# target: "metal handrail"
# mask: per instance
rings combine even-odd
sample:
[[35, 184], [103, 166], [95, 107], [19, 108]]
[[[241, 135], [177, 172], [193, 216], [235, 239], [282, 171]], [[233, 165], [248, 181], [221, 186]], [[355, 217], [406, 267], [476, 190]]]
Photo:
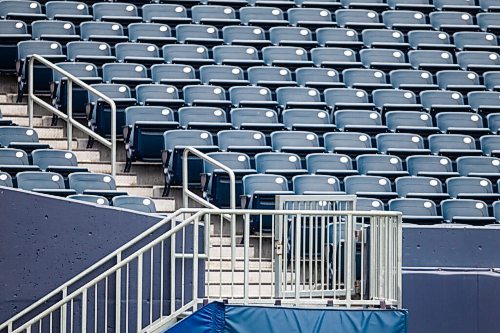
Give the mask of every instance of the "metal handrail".
[[[36, 103], [60, 118], [67, 123], [67, 142], [68, 150], [72, 150], [73, 126], [77, 128], [83, 132], [96, 140], [111, 150], [111, 173], [114, 178], [116, 175], [116, 152], [117, 148], [116, 141], [116, 105], [113, 100], [104, 94], [82, 81], [77, 77], [66, 71], [39, 55], [35, 54], [29, 58], [28, 79], [28, 104], [29, 126], [33, 128], [34, 103]], [[76, 121], [73, 117], [72, 110], [73, 98], [72, 91], [73, 83], [87, 90], [91, 93], [97, 96], [110, 105], [111, 111], [111, 141], [108, 140], [94, 132], [85, 126]], [[67, 114], [62, 112], [53, 106], [34, 95], [33, 80], [33, 69], [35, 61], [37, 61], [66, 77], [68, 81], [67, 88]]]

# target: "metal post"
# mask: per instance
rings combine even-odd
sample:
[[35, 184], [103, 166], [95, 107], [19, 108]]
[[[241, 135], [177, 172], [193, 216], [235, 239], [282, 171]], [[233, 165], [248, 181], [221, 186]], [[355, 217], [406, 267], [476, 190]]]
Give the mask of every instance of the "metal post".
[[28, 74], [28, 104], [29, 125], [29, 127], [33, 128], [33, 121], [34, 107], [33, 100], [32, 98], [34, 89], [33, 86], [33, 67], [35, 59], [36, 58], [32, 57], [29, 59]]
[[349, 307], [351, 306], [351, 295], [353, 282], [352, 279], [353, 264], [355, 267], [355, 262], [353, 262], [352, 249], [354, 244], [353, 239], [354, 234], [353, 231], [353, 219], [352, 214], [348, 214], [347, 217], [346, 233], [344, 241], [345, 266], [345, 279], [346, 301], [346, 306]]
[[[65, 304], [61, 306], [60, 325], [60, 331], [61, 333], [65, 333], [66, 332], [67, 320], [67, 305]], [[62, 291], [62, 299], [64, 299], [67, 295], [67, 287], [64, 287]]]
[[[244, 222], [244, 287], [243, 285], [244, 291], [244, 304], [248, 304], [249, 294], [249, 272], [250, 268], [249, 263], [249, 248], [250, 226], [250, 215], [246, 213], [246, 218]], [[259, 297], [261, 296], [259, 292]]]
[[116, 124], [117, 119], [116, 114], [116, 106], [114, 103], [110, 105], [111, 107], [111, 173], [113, 177], [116, 177]]
[[297, 306], [299, 304], [300, 294], [300, 281], [301, 269], [300, 265], [301, 237], [301, 215], [297, 213], [296, 217], [295, 240], [295, 249], [292, 249], [292, 251], [295, 251], [295, 287], [294, 285], [295, 293], [295, 301]]
[[[121, 280], [121, 269], [118, 269], [115, 274], [116, 274], [115, 278], [116, 278], [115, 282], [116, 286], [115, 285], [116, 290], [115, 301], [115, 331], [116, 333], [120, 333], [121, 313]], [[121, 261], [121, 252], [117, 254], [116, 259], [116, 264], [119, 264]]]
[[198, 256], [199, 252], [199, 244], [198, 240], [199, 236], [199, 217], [196, 217], [194, 221], [193, 240], [193, 288], [192, 295], [194, 303], [193, 307], [193, 311], [196, 311], [198, 302], [196, 301], [198, 297], [198, 273], [199, 275], [198, 268], [199, 260]]
[[72, 126], [73, 116], [72, 111], [73, 113], [72, 106], [73, 100], [72, 96], [73, 88], [72, 90], [73, 85], [73, 81], [69, 78], [67, 78], [67, 111], [68, 119], [66, 123], [67, 127], [67, 144], [68, 148], [67, 149], [71, 151], [72, 149], [72, 137], [73, 139]]

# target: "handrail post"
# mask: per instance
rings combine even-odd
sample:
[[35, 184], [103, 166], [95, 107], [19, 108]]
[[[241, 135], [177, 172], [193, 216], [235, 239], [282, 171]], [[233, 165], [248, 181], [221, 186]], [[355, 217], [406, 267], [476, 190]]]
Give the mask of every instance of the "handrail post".
[[69, 77], [67, 80], [67, 110], [68, 120], [66, 124], [67, 126], [67, 149], [71, 151], [72, 149], [72, 143], [73, 133], [72, 128], [73, 110], [72, 106], [73, 100], [73, 95], [72, 97], [73, 89], [73, 82]]
[[116, 111], [116, 106], [114, 102], [110, 104], [111, 108], [111, 173], [114, 179], [116, 176], [116, 122], [117, 118]]
[[29, 127], [33, 128], [33, 121], [34, 107], [33, 100], [32, 98], [34, 89], [33, 88], [33, 68], [35, 57], [33, 56], [29, 59], [28, 74], [28, 109], [29, 123]]

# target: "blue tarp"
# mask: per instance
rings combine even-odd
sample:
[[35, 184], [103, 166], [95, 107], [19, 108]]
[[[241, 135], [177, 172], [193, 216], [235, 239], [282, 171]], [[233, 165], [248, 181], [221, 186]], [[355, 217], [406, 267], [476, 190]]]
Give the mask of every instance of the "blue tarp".
[[407, 310], [352, 310], [323, 308], [325, 309], [310, 309], [275, 307], [225, 305], [218, 302], [214, 302], [207, 305], [166, 331], [170, 333], [261, 333], [274, 332], [297, 333], [321, 333], [325, 332], [332, 333], [407, 333]]

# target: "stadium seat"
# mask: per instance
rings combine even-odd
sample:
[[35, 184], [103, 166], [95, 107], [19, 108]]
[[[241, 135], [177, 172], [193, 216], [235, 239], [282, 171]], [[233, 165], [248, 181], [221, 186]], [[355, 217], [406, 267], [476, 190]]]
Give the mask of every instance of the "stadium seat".
[[229, 93], [232, 105], [236, 107], [252, 107], [263, 108], [278, 109], [278, 103], [272, 99], [272, 95], [271, 90], [265, 87], [257, 86], [238, 86], [229, 88]]
[[372, 10], [360, 9], [340, 9], [335, 12], [336, 21], [338, 26], [344, 28], [351, 28], [357, 30], [361, 30], [367, 28], [382, 28], [385, 26], [379, 22], [379, 16], [377, 12]]
[[259, 52], [254, 47], [238, 45], [223, 45], [221, 46], [217, 46], [212, 49], [213, 55], [214, 60], [216, 64], [223, 65], [229, 65], [238, 66], [242, 68], [247, 68], [252, 66], [256, 66], [263, 65], [263, 61], [259, 59]]
[[473, 71], [479, 74], [489, 71], [500, 71], [500, 57], [498, 53], [483, 51], [462, 51], [456, 53], [457, 61], [458, 64], [462, 70], [468, 70]]
[[[202, 187], [206, 199], [216, 206], [225, 208], [230, 207], [230, 198], [229, 177], [227, 172], [210, 163], [206, 160], [204, 160], [204, 168], [202, 176]], [[244, 176], [256, 173], [256, 172], [251, 166], [250, 158], [246, 154], [233, 152], [216, 152], [212, 153], [208, 153], [207, 156], [223, 164], [234, 172], [235, 176], [235, 197], [240, 198], [243, 193], [243, 183], [242, 179]], [[241, 202], [236, 202], [236, 205], [240, 206]]]
[[441, 112], [436, 115], [436, 119], [437, 125], [443, 133], [454, 134], [464, 134], [469, 135], [475, 138], [478, 138], [485, 134], [489, 134], [489, 129], [483, 127], [483, 119], [480, 115], [460, 112]]
[[484, 91], [486, 92], [480, 91], [472, 91], [467, 94], [468, 103], [474, 111], [484, 115], [488, 115], [490, 113], [494, 113], [498, 111], [498, 104], [500, 100], [500, 92]]
[[290, 109], [282, 111], [282, 115], [283, 123], [286, 128], [291, 131], [297, 131], [295, 130], [303, 131], [307, 130], [312, 131], [317, 134], [323, 134], [329, 132], [335, 131], [336, 126], [331, 123], [330, 118], [328, 113], [322, 110], [308, 109]]
[[273, 45], [280, 46], [288, 46], [301, 47], [305, 49], [309, 49], [313, 48], [317, 46], [317, 42], [313, 40], [311, 31], [309, 29], [301, 27], [273, 27], [269, 29], [269, 33], [270, 39]]
[[396, 156], [375, 154], [364, 154], [356, 156], [356, 161], [357, 167], [359, 174], [363, 175], [376, 176], [382, 176], [387, 178], [393, 180], [398, 177], [406, 176], [409, 174], [403, 169], [403, 164], [400, 158]]
[[78, 194], [74, 195], [71, 195], [66, 198], [89, 203], [93, 203], [98, 205], [109, 206], [109, 201], [105, 197], [96, 195], [91, 195]]
[[491, 132], [495, 134], [499, 134], [500, 130], [500, 113], [492, 113], [487, 116], [488, 125], [490, 129]]
[[363, 68], [363, 64], [356, 59], [356, 53], [351, 49], [340, 47], [319, 47], [311, 50], [311, 59], [317, 67], [323, 67], [332, 68], [339, 71], [346, 69], [355, 68]]
[[[307, 27], [311, 29], [318, 27], [322, 27], [335, 26], [335, 22], [332, 22], [332, 15], [330, 11], [321, 6], [318, 8], [290, 8], [287, 12], [288, 20], [292, 26]], [[329, 4], [326, 1], [325, 4]]]
[[429, 30], [433, 27], [426, 22], [426, 17], [424, 13], [420, 12], [418, 7], [417, 10], [390, 10], [382, 12], [382, 18], [384, 23], [387, 28], [391, 29], [395, 29], [405, 33], [412, 30]]
[[359, 40], [359, 36], [357, 32], [353, 29], [343, 28], [318, 28], [316, 31], [316, 38], [320, 46], [324, 47], [328, 47], [347, 48], [353, 50], [358, 50], [363, 47], [363, 43]]
[[46, 14], [48, 19], [54, 20], [69, 21], [75, 24], [79, 24], [84, 21], [92, 21], [92, 15], [89, 15], [88, 5], [85, 3], [74, 1], [49, 1], [45, 3], [45, 8]]
[[168, 130], [176, 129], [180, 126], [174, 119], [174, 114], [171, 109], [161, 106], [131, 106], [125, 109], [125, 125], [123, 129], [123, 135], [127, 153], [127, 163], [125, 168], [125, 172], [129, 171], [132, 162], [137, 160], [146, 161], [157, 161], [161, 160], [161, 151], [163, 148], [163, 133]]
[[143, 65], [136, 63], [107, 63], [102, 66], [102, 70], [103, 82], [113, 84], [121, 84], [128, 85], [132, 90], [136, 86], [140, 84], [151, 83], [151, 79], [148, 77], [147, 68]]
[[279, 131], [271, 133], [271, 139], [272, 147], [274, 151], [294, 153], [304, 158], [307, 154], [312, 153], [317, 153], [324, 152], [324, 148], [319, 145], [319, 140], [316, 134], [311, 132], [303, 131]]
[[468, 199], [481, 200], [489, 204], [490, 204], [500, 199], [500, 193], [493, 193], [493, 187], [491, 181], [485, 178], [477, 177], [455, 177], [447, 179], [446, 184], [447, 189], [450, 196], [454, 198], [461, 199]]
[[467, 94], [468, 92], [473, 91], [485, 90], [485, 86], [480, 84], [479, 76], [475, 73], [470, 71], [452, 71], [446, 70], [438, 72], [436, 76], [439, 87], [444, 90], [450, 90], [457, 91], [463, 94]]
[[180, 44], [164, 45], [162, 50], [165, 62], [170, 64], [171, 63], [179, 63], [185, 65], [190, 65], [194, 67], [198, 67], [204, 65], [213, 64], [213, 60], [209, 58], [208, 54], [208, 50], [205, 46], [192, 44], [186, 45]]
[[235, 108], [230, 111], [232, 124], [235, 129], [244, 129], [257, 130], [262, 132], [268, 134], [274, 131], [278, 131], [283, 129], [283, 124], [278, 122], [278, 117], [275, 111], [269, 109], [255, 108]]
[[245, 45], [261, 49], [262, 47], [271, 46], [272, 44], [270, 40], [266, 39], [266, 35], [264, 29], [259, 27], [241, 26], [225, 26], [222, 30], [223, 38], [225, 44], [234, 45]]
[[77, 172], [88, 172], [87, 168], [82, 167], [78, 167], [78, 162], [75, 154], [70, 151], [65, 150], [51, 149], [37, 149], [32, 152], [32, 159], [33, 165], [38, 166], [41, 170], [50, 172], [54, 172], [59, 174], [66, 178], [70, 173]]
[[252, 158], [258, 153], [263, 152], [269, 152], [273, 149], [266, 143], [266, 137], [262, 132], [250, 130], [240, 130], [234, 131], [235, 130], [220, 131], [217, 136], [219, 148], [221, 151], [232, 152], [238, 152], [245, 153], [246, 155], [251, 157], [251, 163], [253, 162]]
[[272, 88], [284, 87], [285, 86], [296, 86], [297, 84], [292, 78], [292, 74], [289, 68], [272, 66], [273, 67], [265, 66], [255, 66], [253, 67], [249, 67], [247, 71], [248, 79], [251, 84], [254, 85]]
[[500, 73], [496, 71], [492, 71], [488, 72], [484, 72], [483, 77], [485, 85], [489, 90], [500, 91]]
[[435, 154], [446, 156], [453, 158], [470, 155], [480, 155], [483, 153], [481, 151], [476, 149], [476, 146], [474, 138], [468, 135], [464, 134], [435, 134], [428, 137], [429, 147], [434, 155]]
[[297, 84], [304, 87], [314, 88], [321, 91], [328, 88], [333, 88], [344, 87], [344, 83], [340, 81], [339, 77], [339, 73], [335, 70], [330, 68], [298, 68], [295, 72]]
[[398, 89], [409, 90], [417, 93], [424, 90], [429, 90], [438, 89], [438, 86], [434, 84], [432, 75], [430, 72], [421, 70], [394, 70], [389, 73], [390, 75], [390, 81], [393, 87]]
[[176, 43], [176, 38], [172, 36], [170, 27], [164, 24], [158, 23], [133, 23], [128, 25], [128, 33], [130, 42], [139, 43], [141, 42], [154, 44], [159, 47], [168, 44]]
[[408, 32], [408, 40], [411, 47], [416, 50], [442, 50], [452, 52], [455, 50], [455, 45], [451, 41], [450, 36], [446, 32], [440, 31], [426, 31], [415, 30]]
[[429, 19], [434, 29], [444, 31], [451, 33], [458, 31], [479, 31], [479, 26], [474, 24], [473, 16], [467, 12], [449, 11], [444, 12], [433, 12], [429, 14]]
[[321, 96], [318, 90], [312, 88], [298, 87], [281, 87], [276, 89], [276, 95], [277, 101], [279, 105], [282, 109], [295, 108], [304, 108], [325, 109], [327, 104], [321, 101]]
[[219, 38], [219, 32], [217, 28], [213, 26], [207, 25], [209, 26], [194, 24], [181, 24], [176, 26], [176, 38], [179, 43], [192, 44], [198, 44], [210, 47], [215, 45], [219, 45], [223, 44], [223, 40]]
[[153, 44], [145, 43], [140, 43], [128, 42], [126, 43], [119, 43], [115, 45], [115, 51], [116, 57], [119, 62], [132, 63], [137, 63], [146, 66], [150, 66], [154, 64], [163, 63], [163, 58], [159, 56], [159, 51], [157, 46]]
[[409, 61], [414, 69], [425, 70], [433, 73], [442, 70], [455, 70], [459, 69], [459, 66], [453, 62], [453, 57], [451, 53], [447, 51], [435, 50], [413, 50], [408, 52]]
[[24, 171], [26, 172], [20, 172], [16, 175], [17, 187], [18, 188], [29, 191], [46, 194], [64, 197], [71, 195], [76, 194], [75, 190], [69, 190], [65, 188], [64, 178], [59, 174], [52, 172]]
[[75, 190], [77, 194], [88, 194], [101, 196], [105, 197], [109, 200], [115, 196], [122, 195], [127, 195], [127, 193], [116, 189], [116, 184], [114, 178], [108, 174], [95, 173], [77, 172], [71, 174], [68, 176], [69, 188]]
[[474, 14], [481, 10], [481, 7], [476, 5], [474, 1], [466, 0], [434, 0], [433, 4], [438, 10], [445, 11], [460, 11], [469, 13]]
[[494, 0], [479, 0], [480, 7], [485, 11], [490, 12], [496, 12], [500, 11], [500, 7], [498, 3]]
[[[87, 116], [89, 120], [89, 125], [92, 130], [101, 135], [109, 137], [111, 134], [111, 109], [108, 104], [93, 94], [89, 93], [88, 95]], [[136, 100], [131, 97], [131, 91], [127, 86], [119, 84], [93, 84], [92, 87], [110, 98], [112, 98], [116, 106], [116, 123], [117, 133], [119, 133], [118, 129], [122, 128], [125, 124], [124, 116], [126, 107], [136, 105]]]
[[480, 138], [480, 140], [481, 148], [484, 154], [493, 157], [500, 157], [500, 136], [496, 135], [485, 135]]
[[347, 8], [351, 8], [356, 9], [356, 8], [365, 9], [369, 9], [374, 10], [378, 12], [388, 9], [388, 5], [385, 0], [341, 0], [342, 5]]
[[374, 111], [360, 110], [341, 110], [334, 113], [335, 120], [335, 124], [338, 129], [347, 132], [361, 132], [366, 133], [370, 135], [374, 135], [383, 132], [387, 132], [387, 127], [384, 125], [382, 125], [382, 120], [380, 114]]
[[327, 175], [334, 176], [340, 178], [344, 178], [345, 176], [354, 175], [358, 174], [357, 170], [353, 169], [352, 161], [350, 157], [346, 155], [342, 154], [328, 154], [318, 153], [316, 154], [310, 154], [306, 156], [307, 171], [311, 174]]
[[301, 67], [305, 67], [312, 66], [313, 62], [308, 59], [308, 55], [307, 51], [303, 48], [299, 47], [285, 46], [270, 46], [262, 49], [262, 54], [263, 60], [266, 65], [273, 66], [279, 66], [288, 67], [289, 69]]
[[99, 22], [89, 21], [87, 22], [82, 22], [80, 25], [81, 40], [86, 41], [95, 41], [104, 42], [110, 45], [113, 45], [120, 42], [125, 42], [129, 39], [124, 34], [122, 25], [118, 23], [108, 22]]
[[0, 171], [0, 186], [7, 187], [13, 187], [12, 179], [10, 175], [8, 173]]
[[185, 7], [181, 5], [173, 4], [163, 4], [152, 3], [150, 4], [146, 4], [142, 6], [142, 14], [144, 22], [151, 22], [164, 24], [172, 26], [176, 26], [178, 24], [184, 24], [191, 23], [191, 19], [187, 15], [187, 11]]
[[428, 113], [424, 112], [416, 111], [390, 111], [385, 114], [385, 122], [387, 125], [387, 127], [390, 131], [398, 133], [413, 133], [418, 134], [424, 137], [430, 134], [435, 134], [440, 133], [439, 128], [433, 125], [432, 117]]
[[425, 148], [423, 138], [419, 135], [407, 133], [381, 133], [376, 136], [377, 146], [379, 153], [392, 154], [402, 157], [406, 157], [412, 155], [421, 155], [430, 154], [430, 150]]
[[257, 172], [260, 173], [272, 174], [281, 175], [287, 178], [291, 183], [291, 180], [294, 176], [302, 174], [307, 174], [307, 170], [303, 169], [301, 164], [301, 160], [299, 156], [295, 154], [291, 153], [279, 152], [272, 152], [268, 153], [260, 153], [255, 156], [255, 163]]
[[29, 34], [27, 26], [24, 22], [17, 20], [0, 20], [0, 52], [2, 52], [2, 60], [0, 63], [0, 71], [4, 72], [14, 72], [17, 56], [17, 43], [27, 40], [31, 39], [31, 34]]
[[496, 223], [495, 222], [495, 218], [489, 217], [486, 204], [482, 201], [478, 200], [458, 199], [451, 199], [447, 200], [444, 200], [441, 204], [442, 213], [445, 221], [449, 223], [453, 223], [466, 224], [478, 226]]
[[222, 87], [216, 86], [194, 85], [183, 86], [183, 94], [184, 100], [186, 105], [195, 106], [210, 106], [217, 107], [225, 109], [231, 105], [230, 101], [226, 100], [226, 95], [225, 91]]
[[179, 98], [179, 94], [177, 88], [173, 86], [161, 84], [141, 84], [136, 87], [136, 97], [138, 104], [142, 105], [151, 106], [167, 106], [171, 108], [176, 109], [184, 105], [184, 100]]
[[443, 217], [438, 215], [436, 206], [434, 202], [424, 199], [417, 199], [419, 198], [411, 199], [402, 198], [400, 199], [393, 199], [389, 201], [389, 210], [402, 212], [402, 218], [404, 223], [410, 223], [422, 225], [430, 225], [442, 223]]
[[219, 27], [227, 26], [232, 25], [240, 25], [240, 20], [236, 18], [236, 14], [233, 8], [228, 6], [208, 5], [199, 5], [191, 7], [191, 14], [193, 22], [198, 24], [209, 25], [213, 25]]
[[112, 198], [112, 206], [114, 207], [128, 209], [133, 210], [138, 212], [149, 213], [156, 213], [156, 207], [154, 203], [150, 198], [138, 196], [133, 196], [125, 195], [123, 196], [116, 196]]
[[42, 7], [39, 2], [35, 1], [15, 0], [4, 0], [0, 2], [0, 18], [5, 19], [20, 20], [28, 24], [36, 20], [42, 20], [46, 18], [45, 14], [42, 13]]
[[366, 91], [370, 92], [376, 89], [391, 88], [390, 84], [387, 83], [386, 78], [386, 74], [378, 69], [345, 69], [342, 73], [344, 82], [346, 86], [351, 88], [358, 89], [362, 89]]
[[191, 66], [187, 65], [175, 64], [162, 64], [160, 65], [153, 65], [151, 68], [151, 75], [153, 82], [162, 84], [166, 84], [176, 86], [177, 88], [181, 88], [187, 85], [193, 85], [200, 84], [200, 80], [196, 78], [195, 69]]
[[360, 51], [360, 58], [363, 65], [368, 68], [377, 69], [387, 71], [398, 69], [404, 69], [411, 68], [411, 65], [406, 61], [406, 57], [404, 52], [400, 50], [394, 49], [377, 49], [374, 48], [370, 49], [364, 49]]
[[431, 90], [429, 91], [424, 91], [420, 92], [420, 97], [421, 103], [426, 110], [433, 114], [449, 111], [453, 112], [460, 111], [470, 111], [470, 105], [464, 105], [464, 101], [463, 96], [461, 93], [453, 91], [445, 91]]
[[97, 66], [102, 66], [103, 64], [115, 62], [116, 58], [112, 53], [111, 47], [107, 43], [101, 42], [81, 41], [69, 42], [66, 47], [67, 51], [67, 60], [74, 62], [86, 62], [91, 63]]
[[372, 92], [372, 96], [374, 104], [378, 109], [384, 113], [390, 111], [394, 110], [401, 111], [419, 111], [423, 109], [422, 105], [417, 103], [417, 99], [416, 95], [412, 91], [400, 89], [396, 90], [392, 89], [377, 89]]
[[0, 147], [5, 147], [21, 149], [30, 155], [33, 150], [38, 149], [50, 148], [48, 144], [40, 143], [37, 132], [29, 127], [15, 126], [0, 126]]
[[365, 29], [362, 33], [362, 37], [364, 45], [369, 48], [376, 48], [393, 49], [406, 50], [409, 48], [409, 44], [404, 41], [404, 34], [398, 30], [378, 29]]
[[432, 201], [439, 204], [441, 200], [448, 199], [449, 197], [448, 193], [443, 193], [443, 189], [442, 182], [437, 178], [431, 177], [417, 176], [406, 176], [404, 177], [400, 177], [395, 180], [396, 191], [400, 197], [409, 198], [420, 198]]
[[458, 50], [465, 51], [484, 51], [499, 52], [500, 48], [498, 45], [497, 39], [495, 35], [491, 33], [481, 32], [456, 32], [453, 37], [455, 44]]
[[80, 40], [80, 36], [76, 34], [76, 32], [74, 24], [68, 21], [55, 21], [44, 20], [40, 21], [34, 21], [31, 26], [32, 30], [32, 39], [43, 40], [56, 41], [62, 44], [66, 44], [66, 43], [71, 41]]
[[324, 134], [324, 141], [325, 149], [329, 152], [344, 154], [351, 156], [356, 156], [359, 154], [365, 154], [376, 153], [377, 149], [372, 147], [371, 140], [370, 136], [363, 133], [351, 132], [333, 132]]
[[481, 13], [477, 15], [477, 20], [478, 24], [481, 28], [484, 31], [493, 33], [498, 34], [499, 31], [500, 33], [500, 24], [498, 24], [498, 20], [500, 17], [500, 13], [494, 12], [496, 13]]
[[249, 81], [244, 79], [244, 71], [240, 68], [236, 66], [220, 65], [206, 65], [199, 68], [200, 78], [202, 83], [208, 85], [213, 85], [220, 86], [226, 89], [235, 86], [239, 85], [244, 86], [249, 84]]
[[432, 11], [436, 10], [435, 9], [432, 3], [428, 0], [388, 0], [389, 7], [393, 9], [402, 10], [418, 10], [426, 13]]
[[201, 107], [182, 107], [177, 111], [180, 127], [186, 129], [199, 129], [208, 131], [215, 135], [220, 130], [231, 129], [231, 124], [226, 122], [227, 118], [226, 113], [221, 109], [214, 107], [207, 107], [203, 106]]
[[94, 3], [92, 6], [93, 17], [95, 21], [112, 22], [116, 22], [125, 25], [136, 22], [141, 22], [143, 18], [138, 15], [138, 11], [135, 5], [128, 3], [120, 3], [122, 2], [112, 3], [101, 2], [99, 3]]
[[370, 176], [362, 175], [358, 176], [354, 175], [355, 176], [349, 176], [344, 178], [345, 193], [355, 195], [362, 197], [374, 198], [379, 199], [385, 202], [389, 200], [397, 197], [397, 193], [392, 192], [390, 179], [379, 176]]
[[0, 171], [10, 174], [11, 177], [15, 177], [18, 172], [27, 171], [37, 171], [39, 170], [38, 166], [29, 164], [28, 157], [25, 151], [19, 149], [9, 148], [0, 148]]
[[277, 26], [285, 26], [290, 23], [284, 19], [284, 15], [282, 10], [278, 8], [270, 7], [257, 7], [247, 6], [249, 7], [244, 7], [239, 10], [240, 20], [243, 25], [248, 25], [261, 27], [265, 29], [270, 27]]
[[296, 195], [326, 195], [345, 194], [340, 188], [340, 184], [339, 180], [335, 177], [326, 175], [298, 175], [293, 178], [293, 189]]
[[406, 160], [407, 170], [411, 176], [415, 176], [432, 177], [437, 178], [440, 180], [444, 180], [448, 178], [453, 177], [459, 176], [459, 174], [453, 171], [452, 163], [450, 159], [446, 157], [442, 156], [409, 156]]
[[295, 0], [295, 4], [303, 8], [323, 8], [327, 9], [331, 11], [342, 8], [340, 1], [334, 0]]
[[500, 178], [500, 160], [494, 157], [474, 156], [463, 156], [456, 159], [457, 166], [457, 170], [461, 176], [474, 177], [482, 177], [487, 178], [495, 182]]
[[384, 204], [381, 200], [372, 198], [366, 198], [360, 197], [356, 199], [356, 210], [359, 211], [383, 211], [384, 209]]

